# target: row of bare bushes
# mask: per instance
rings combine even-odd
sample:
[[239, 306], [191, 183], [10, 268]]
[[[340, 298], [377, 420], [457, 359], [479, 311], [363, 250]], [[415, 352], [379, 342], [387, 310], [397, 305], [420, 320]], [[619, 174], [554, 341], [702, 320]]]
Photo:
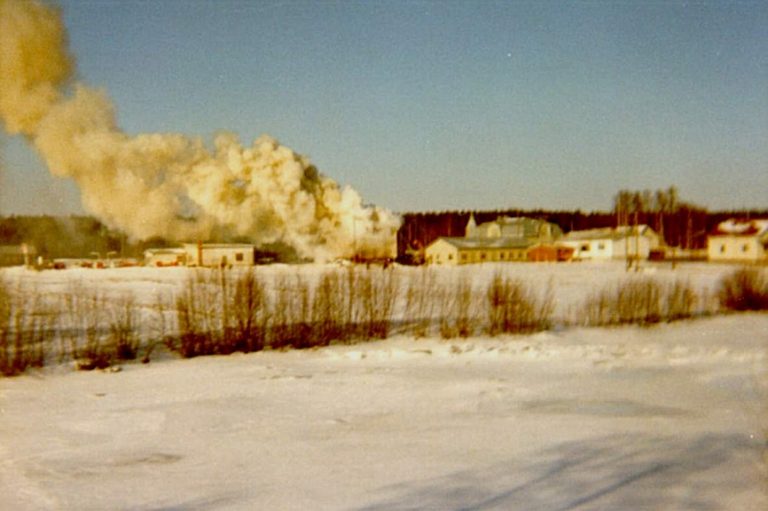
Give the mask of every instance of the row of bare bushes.
[[11, 283], [0, 278], [0, 373], [7, 376], [19, 374], [32, 367], [41, 367], [51, 362], [60, 363], [73, 362], [81, 369], [105, 368], [120, 360], [134, 360], [143, 346], [148, 357], [147, 343], [142, 341], [138, 307], [132, 294], [126, 293], [118, 297], [108, 297], [93, 289], [86, 289], [81, 283], [74, 283], [63, 293], [53, 295], [41, 293], [38, 289], [23, 286], [21, 282]]
[[691, 318], [697, 311], [697, 305], [701, 304], [701, 299], [689, 282], [679, 280], [669, 283], [664, 283], [648, 277], [641, 277], [626, 280], [599, 290], [587, 298], [583, 304], [579, 314], [580, 323], [592, 326], [631, 324], [647, 325]]
[[388, 337], [393, 324], [393, 313], [397, 298], [398, 282], [396, 274], [391, 270], [378, 269], [366, 271], [350, 270], [345, 272], [331, 271], [322, 274], [313, 286], [308, 279], [298, 275], [280, 275], [268, 283], [253, 270], [234, 275], [227, 271], [198, 270], [186, 282], [175, 303], [179, 331], [172, 348], [186, 358], [200, 355], [258, 351], [265, 348], [279, 349], [292, 348], [300, 349], [328, 345], [332, 342], [349, 342], [355, 340], [382, 339]]
[[[686, 319], [699, 315], [728, 311], [768, 311], [768, 280], [763, 270], [754, 267], [738, 269], [724, 276], [720, 280], [714, 297], [701, 296], [688, 281], [661, 282], [649, 277], [630, 278], [617, 284], [606, 287], [589, 296], [579, 309], [577, 322], [592, 326], [631, 324], [651, 325], [657, 323]], [[716, 305], [712, 306], [710, 298], [714, 298]]]
[[[0, 374], [13, 375], [50, 362], [62, 363], [73, 360], [80, 369], [104, 368], [123, 360], [140, 359], [146, 363], [158, 345], [184, 357], [275, 349], [300, 349], [386, 338], [393, 334], [443, 338], [530, 333], [552, 328], [555, 298], [552, 284], [536, 287], [498, 273], [487, 283], [476, 285], [466, 273], [456, 272], [450, 282], [430, 268], [401, 272], [392, 269], [352, 267], [329, 270], [315, 277], [296, 275], [262, 275], [260, 271], [195, 270], [173, 296], [158, 295], [151, 306], [137, 304], [134, 294], [109, 294], [74, 282], [63, 292], [48, 296], [20, 284], [0, 280]], [[641, 275], [594, 292], [580, 305], [572, 322], [593, 326], [631, 324], [647, 325], [689, 318], [710, 311], [708, 297], [701, 297], [687, 281], [662, 282]], [[741, 269], [722, 278], [717, 293], [720, 310], [768, 310], [768, 281], [759, 269]]]
[[298, 275], [280, 275], [268, 280], [254, 271], [235, 273], [224, 271], [199, 270], [186, 281], [175, 302], [178, 332], [171, 344], [173, 350], [185, 357], [288, 348], [300, 349], [386, 338], [394, 332], [419, 337], [439, 335], [444, 338], [465, 337], [480, 333], [492, 335], [522, 333], [544, 330], [550, 326], [553, 304], [551, 291], [541, 298], [521, 282], [497, 275], [485, 289], [477, 289], [469, 278], [459, 278], [450, 283], [438, 283], [435, 273], [428, 269], [409, 274], [407, 278], [392, 269], [351, 267], [343, 270], [328, 270], [314, 280]]

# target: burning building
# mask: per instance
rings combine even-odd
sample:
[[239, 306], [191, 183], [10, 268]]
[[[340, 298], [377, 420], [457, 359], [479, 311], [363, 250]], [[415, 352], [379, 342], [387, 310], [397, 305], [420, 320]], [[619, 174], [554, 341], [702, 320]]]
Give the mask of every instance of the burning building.
[[[359, 252], [389, 256], [400, 218], [383, 208], [364, 205], [361, 197], [352, 187], [342, 187], [321, 172], [307, 159], [266, 134], [244, 147], [232, 133], [218, 136], [210, 147], [200, 139], [174, 133], [128, 135], [119, 129], [115, 110], [106, 92], [73, 81], [75, 63], [66, 45], [66, 32], [58, 8], [33, 0], [0, 0], [0, 118], [7, 133], [23, 135], [38, 152], [52, 173], [74, 180], [80, 188], [84, 208], [111, 228], [127, 233], [131, 239], [140, 240], [158, 236], [169, 240], [212, 239], [223, 240], [247, 239], [260, 246], [278, 243], [291, 248], [301, 258], [319, 260], [352, 257]], [[141, 204], [141, 214], [137, 214], [136, 204]]]

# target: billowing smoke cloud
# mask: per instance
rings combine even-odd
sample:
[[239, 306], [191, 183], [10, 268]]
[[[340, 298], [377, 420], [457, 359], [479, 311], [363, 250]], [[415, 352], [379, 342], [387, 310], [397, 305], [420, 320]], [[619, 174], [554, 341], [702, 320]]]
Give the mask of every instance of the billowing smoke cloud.
[[305, 158], [266, 135], [256, 139], [250, 147], [243, 147], [234, 135], [219, 135], [211, 149], [200, 140], [177, 134], [144, 134], [129, 137], [117, 127], [114, 109], [105, 92], [70, 82], [75, 63], [67, 48], [66, 33], [58, 9], [34, 0], [0, 0], [0, 116], [8, 133], [25, 135], [40, 153], [53, 174], [74, 179], [80, 188], [84, 207], [111, 227], [120, 229], [136, 240], [157, 236], [178, 240], [247, 238], [258, 244], [282, 243], [291, 247], [301, 256], [319, 260], [351, 256], [355, 251], [375, 255], [391, 255], [399, 219], [388, 210], [364, 205], [358, 193], [323, 175]]

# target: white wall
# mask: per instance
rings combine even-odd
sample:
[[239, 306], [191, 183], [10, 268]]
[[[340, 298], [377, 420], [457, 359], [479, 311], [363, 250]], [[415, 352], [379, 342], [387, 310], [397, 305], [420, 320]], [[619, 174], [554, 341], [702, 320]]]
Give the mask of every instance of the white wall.
[[708, 256], [709, 260], [718, 261], [735, 261], [754, 262], [763, 260], [767, 257], [765, 250], [756, 236], [743, 236], [722, 235], [708, 237]]
[[606, 260], [614, 258], [614, 241], [610, 239], [596, 239], [594, 240], [583, 240], [579, 241], [573, 240], [567, 240], [559, 242], [563, 245], [574, 249], [573, 260]]
[[455, 265], [459, 264], [458, 257], [458, 249], [443, 239], [438, 239], [430, 245], [427, 248], [425, 252], [427, 264], [446, 265]]
[[[202, 266], [213, 267], [224, 265], [229, 266], [250, 266], [254, 264], [254, 248], [246, 245], [234, 245], [230, 246], [226, 245], [203, 245], [202, 252]], [[198, 246], [195, 244], [186, 244], [184, 247], [187, 253], [188, 264], [193, 265], [198, 265]]]

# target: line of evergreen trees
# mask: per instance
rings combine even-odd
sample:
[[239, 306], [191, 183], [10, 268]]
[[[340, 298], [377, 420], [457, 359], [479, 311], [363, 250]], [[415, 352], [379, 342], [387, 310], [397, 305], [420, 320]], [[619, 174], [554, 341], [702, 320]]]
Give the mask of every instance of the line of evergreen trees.
[[77, 216], [57, 217], [45, 215], [41, 216], [16, 216], [0, 217], [0, 244], [16, 245], [22, 243], [28, 243], [35, 247], [38, 255], [48, 258], [91, 257], [94, 252], [102, 254], [113, 252], [127, 256], [138, 250], [134, 247], [128, 247], [122, 234], [109, 229], [96, 219], [88, 216]]

